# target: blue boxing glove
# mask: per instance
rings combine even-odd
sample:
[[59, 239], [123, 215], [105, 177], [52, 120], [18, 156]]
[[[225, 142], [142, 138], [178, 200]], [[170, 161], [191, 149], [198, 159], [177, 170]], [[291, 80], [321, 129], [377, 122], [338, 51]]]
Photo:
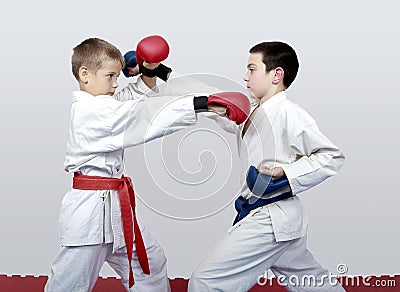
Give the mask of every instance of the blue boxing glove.
[[246, 181], [249, 188], [251, 192], [260, 197], [270, 197], [267, 195], [274, 192], [277, 190], [289, 185], [287, 178], [282, 178], [272, 181], [271, 177], [266, 175], [259, 172], [255, 166], [250, 166], [247, 175]]
[[129, 71], [137, 66], [136, 53], [136, 51], [128, 51], [124, 56], [125, 62], [125, 66], [122, 70], [123, 74], [127, 77], [137, 76], [136, 75], [140, 72], [138, 72], [135, 74], [130, 73]]

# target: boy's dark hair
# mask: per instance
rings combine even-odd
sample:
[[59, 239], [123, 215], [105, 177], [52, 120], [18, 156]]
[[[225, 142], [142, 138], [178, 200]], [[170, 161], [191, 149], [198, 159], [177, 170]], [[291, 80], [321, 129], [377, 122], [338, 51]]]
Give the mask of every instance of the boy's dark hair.
[[262, 53], [263, 58], [261, 59], [266, 66], [266, 71], [268, 72], [273, 69], [280, 67], [284, 69], [284, 74], [283, 85], [287, 88], [291, 85], [295, 78], [297, 74], [299, 68], [299, 64], [297, 56], [295, 50], [289, 45], [285, 43], [277, 41], [271, 42], [263, 42], [256, 45], [251, 48], [249, 52], [252, 53]]

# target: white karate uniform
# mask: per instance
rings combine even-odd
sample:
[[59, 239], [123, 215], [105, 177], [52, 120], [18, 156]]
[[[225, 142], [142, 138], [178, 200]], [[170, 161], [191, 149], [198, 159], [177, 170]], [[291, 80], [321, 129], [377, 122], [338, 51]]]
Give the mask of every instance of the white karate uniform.
[[[249, 215], [233, 226], [225, 237], [196, 267], [189, 282], [189, 291], [247, 291], [256, 284], [258, 279], [267, 269], [271, 269], [276, 276], [285, 276], [288, 280], [291, 275], [300, 278], [308, 275], [317, 277], [328, 276], [328, 272], [316, 261], [306, 247], [307, 217], [299, 196], [296, 196], [252, 210]], [[329, 177], [337, 173], [344, 161], [344, 156], [336, 146], [320, 132], [316, 123], [310, 115], [296, 104], [287, 99], [285, 90], [270, 98], [257, 109], [252, 122], [242, 137], [243, 123], [240, 127], [211, 115], [225, 130], [236, 134], [242, 168], [241, 183], [243, 187], [239, 194], [249, 199], [252, 195], [246, 184], [246, 177], [249, 166], [283, 167], [292, 191], [296, 195], [320, 183]], [[344, 291], [340, 285], [332, 285], [327, 278], [319, 287], [302, 287], [291, 285], [285, 287], [290, 291]], [[277, 192], [282, 193], [288, 191], [288, 187]]]
[[[85, 175], [120, 178], [123, 171], [123, 149], [155, 139], [195, 124], [197, 119], [193, 106], [193, 95], [182, 95], [176, 99], [170, 96], [157, 96], [157, 92], [150, 98], [145, 84], [139, 77], [136, 82], [130, 84], [113, 97], [105, 95], [93, 96], [86, 92], [80, 91], [73, 92], [72, 106], [70, 114], [69, 137], [64, 169], [68, 172], [80, 172]], [[44, 291], [91, 291], [98, 277], [100, 269], [106, 260], [119, 275], [128, 292], [129, 270], [117, 190], [88, 190], [72, 189], [63, 197], [60, 218], [62, 248], [52, 264], [50, 276]], [[139, 218], [139, 223], [148, 257], [151, 275], [145, 275], [138, 263], [134, 244], [132, 264], [135, 284], [130, 291], [170, 291], [166, 267], [166, 259], [163, 249], [146, 228]], [[132, 178], [134, 184], [135, 180], [141, 178]]]

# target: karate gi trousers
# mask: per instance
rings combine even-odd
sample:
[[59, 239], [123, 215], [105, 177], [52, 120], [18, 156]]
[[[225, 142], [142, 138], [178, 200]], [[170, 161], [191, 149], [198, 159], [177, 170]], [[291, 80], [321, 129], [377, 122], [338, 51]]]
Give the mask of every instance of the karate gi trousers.
[[126, 254], [126, 248], [122, 248], [113, 254], [113, 243], [71, 247], [62, 247], [53, 262], [51, 268], [51, 273], [44, 292], [87, 292], [92, 290], [99, 276], [99, 273], [104, 262], [107, 262], [116, 272], [121, 278], [122, 283], [126, 291], [139, 292], [159, 292], [170, 291], [169, 282], [167, 272], [167, 261], [163, 249], [141, 221], [139, 224], [146, 249], [150, 268], [150, 275], [144, 274], [139, 264], [135, 250], [135, 244], [133, 247], [133, 254], [132, 265], [135, 283], [129, 290], [129, 269], [128, 260]]
[[[292, 240], [276, 242], [267, 205], [254, 210], [247, 216], [230, 229], [228, 233], [206, 257], [201, 260], [191, 275], [188, 290], [190, 292], [216, 291], [237, 292], [250, 290], [270, 268], [281, 284], [289, 291], [345, 291], [335, 277], [330, 277], [329, 271], [320, 265], [306, 247], [306, 236]], [[315, 281], [307, 282], [310, 277], [315, 278]]]

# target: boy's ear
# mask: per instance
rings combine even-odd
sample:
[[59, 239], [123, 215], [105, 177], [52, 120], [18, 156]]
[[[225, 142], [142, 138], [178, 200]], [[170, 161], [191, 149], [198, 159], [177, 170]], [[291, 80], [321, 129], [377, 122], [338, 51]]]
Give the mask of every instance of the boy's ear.
[[86, 66], [81, 66], [79, 69], [79, 77], [82, 82], [86, 83], [88, 82], [89, 70]]
[[272, 81], [274, 83], [272, 84], [277, 84], [282, 81], [283, 82], [284, 75], [284, 71], [283, 68], [279, 67], [278, 67], [276, 68], [275, 69], [275, 74]]

